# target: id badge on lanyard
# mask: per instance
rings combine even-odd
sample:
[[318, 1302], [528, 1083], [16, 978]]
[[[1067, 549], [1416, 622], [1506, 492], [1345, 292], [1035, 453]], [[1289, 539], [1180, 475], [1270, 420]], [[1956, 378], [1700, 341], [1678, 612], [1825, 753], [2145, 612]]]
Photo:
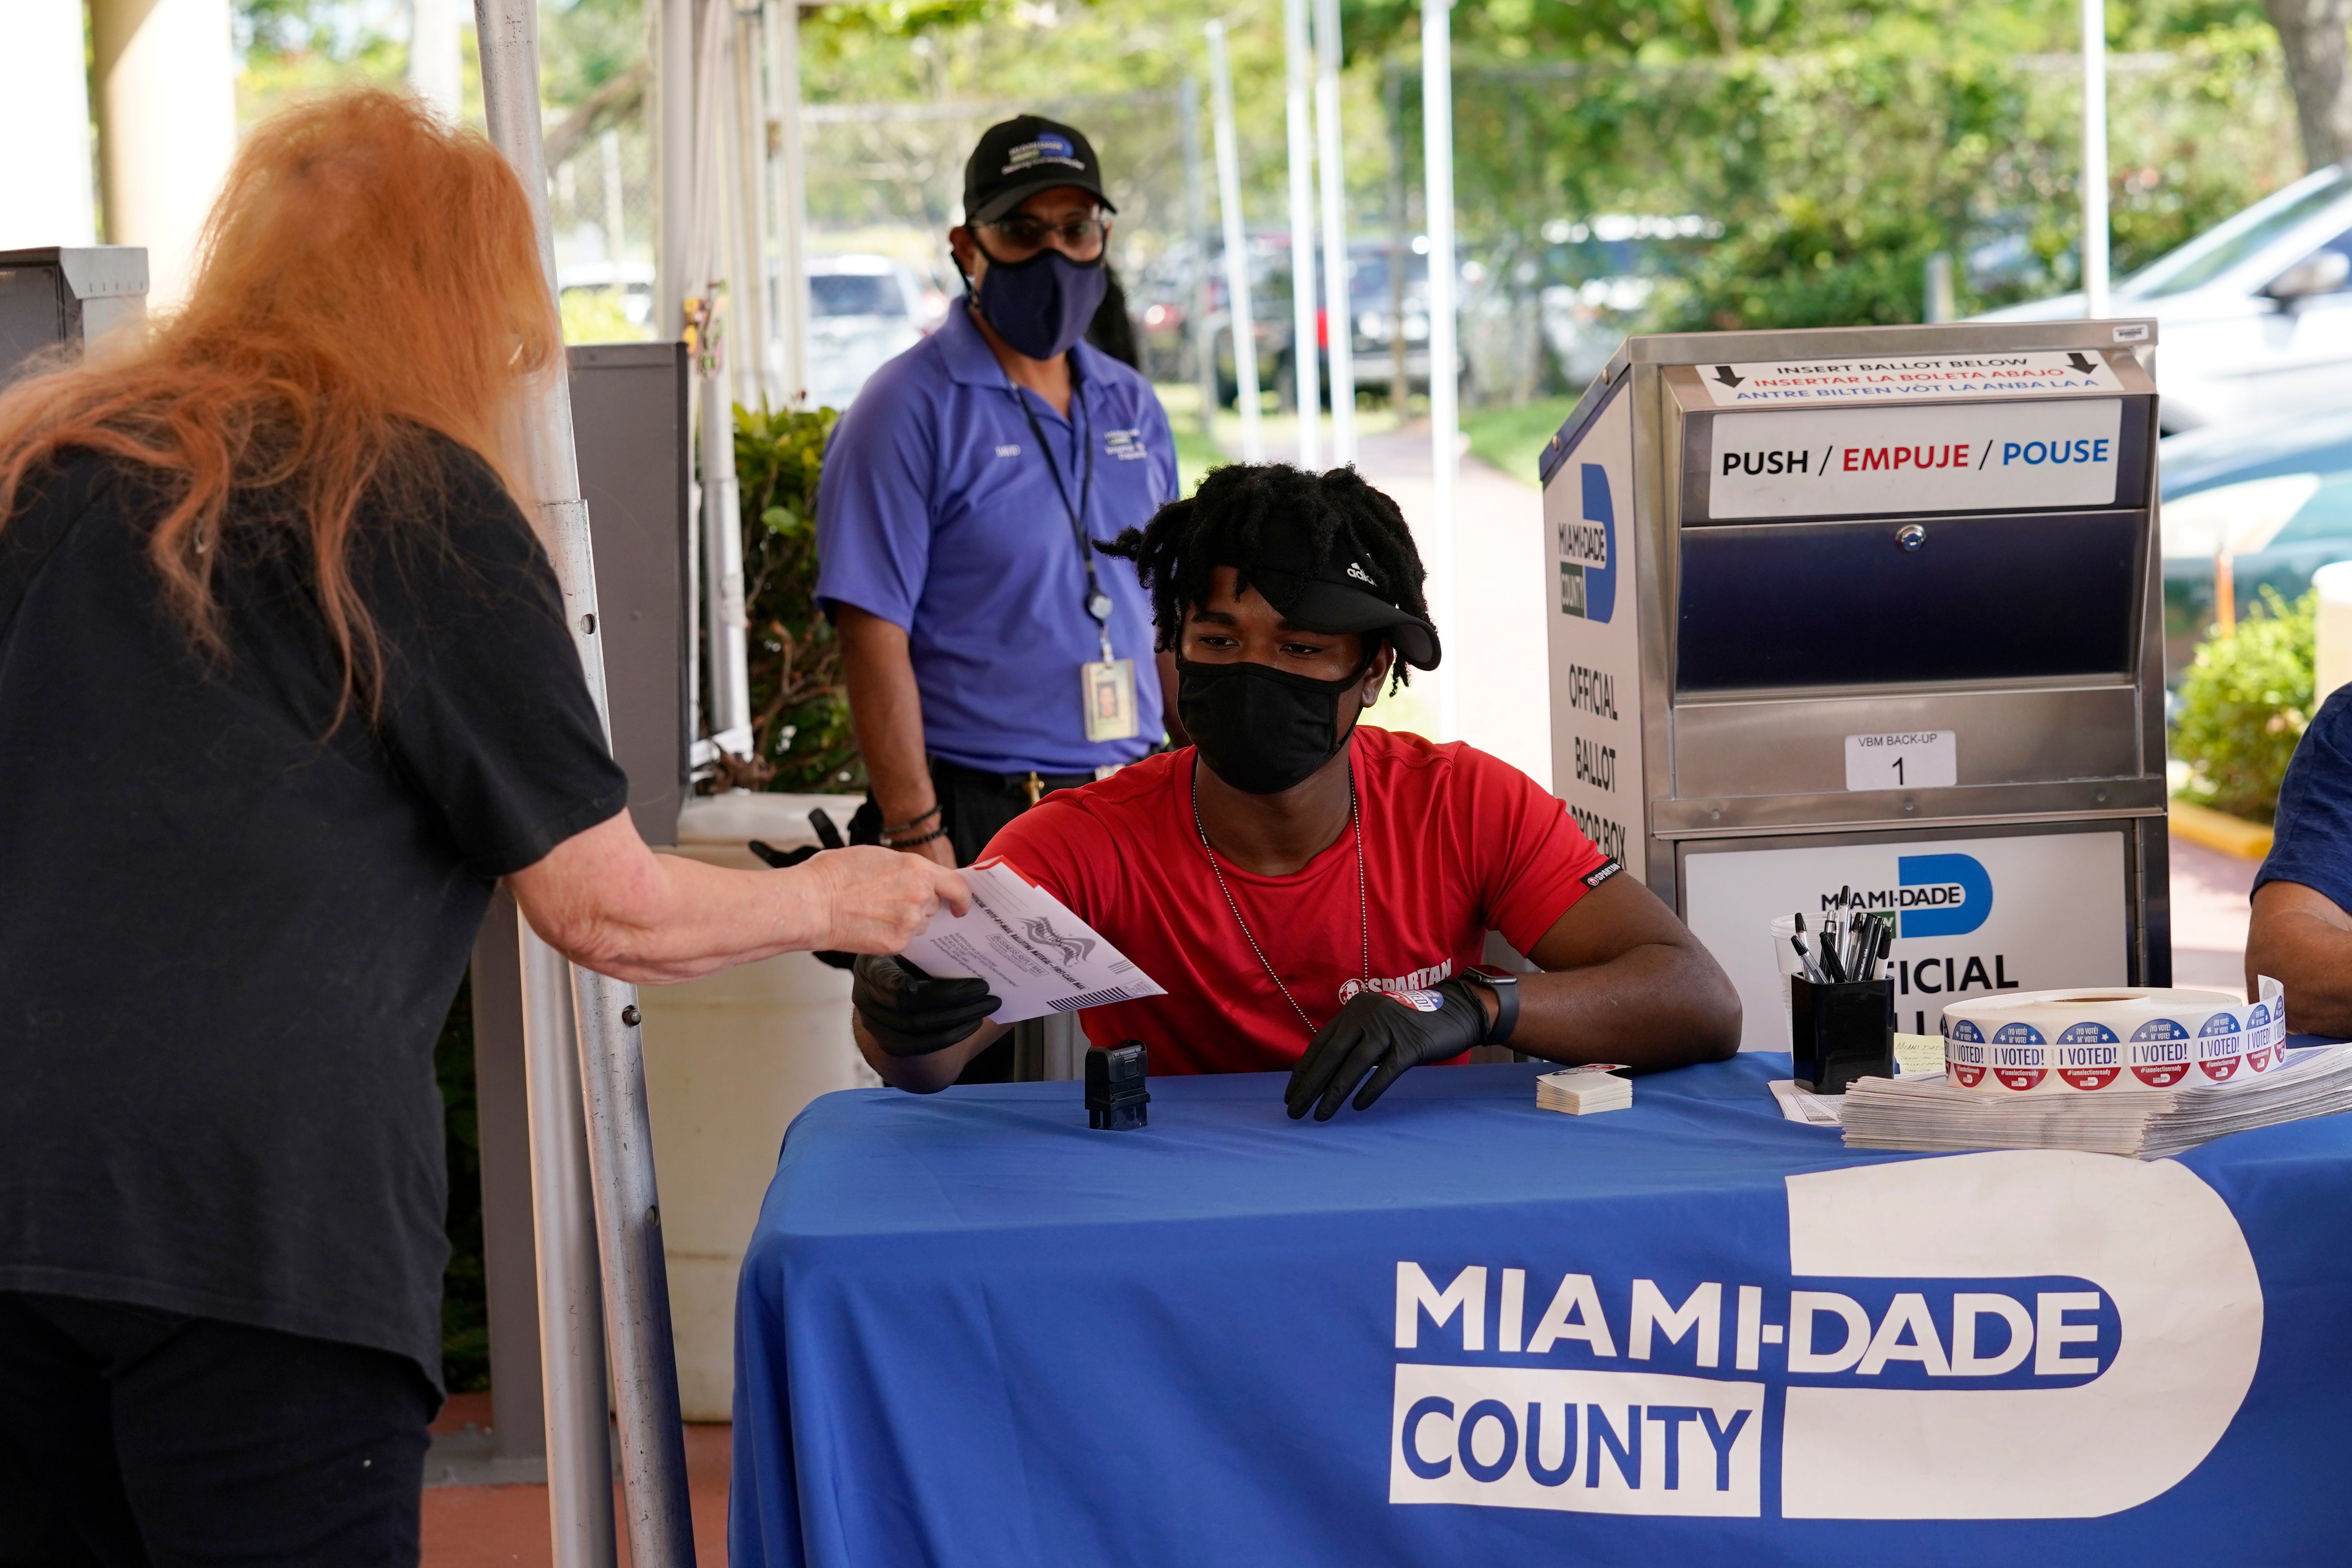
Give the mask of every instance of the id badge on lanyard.
[[[1107, 630], [1113, 603], [1100, 585], [1094, 565], [1092, 544], [1085, 531], [1084, 512], [1090, 496], [1093, 459], [1090, 423], [1080, 441], [1085, 454], [1077, 504], [1073, 506], [1049, 444], [1025, 396], [1008, 381], [1008, 385], [1027, 420], [1068, 515], [1087, 579], [1086, 610], [1097, 625], [1101, 658], [1080, 666], [1080, 696], [1087, 739], [1090, 743], [1133, 739], [1139, 731], [1132, 660], [1115, 657]], [[1084, 422], [1084, 395], [1074, 357], [1071, 364], [1073, 428]]]

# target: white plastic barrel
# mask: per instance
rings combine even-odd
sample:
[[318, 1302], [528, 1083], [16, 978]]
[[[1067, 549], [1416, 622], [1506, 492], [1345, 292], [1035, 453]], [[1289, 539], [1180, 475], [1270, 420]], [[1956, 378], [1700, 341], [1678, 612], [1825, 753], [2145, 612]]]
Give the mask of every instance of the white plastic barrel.
[[[803, 953], [788, 953], [679, 984], [641, 988], [644, 1051], [684, 1418], [719, 1423], [731, 1417], [733, 1310], [741, 1260], [789, 1122], [816, 1096], [879, 1082], [856, 1054], [849, 1028], [849, 976]], [[785, 849], [816, 841], [806, 813], [822, 806], [845, 833], [857, 798], [737, 792], [689, 800], [680, 815], [677, 853], [718, 866], [759, 868], [744, 844], [754, 837]]]
[[2313, 584], [2317, 591], [2314, 710], [2334, 690], [2352, 681], [2352, 561], [2322, 566], [2313, 576]]

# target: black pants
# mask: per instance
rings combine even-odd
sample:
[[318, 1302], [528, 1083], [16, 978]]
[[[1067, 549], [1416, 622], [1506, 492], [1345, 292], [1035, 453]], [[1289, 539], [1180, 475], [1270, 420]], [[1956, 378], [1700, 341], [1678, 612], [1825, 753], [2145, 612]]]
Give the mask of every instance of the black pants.
[[[1040, 795], [1092, 782], [1094, 774], [998, 774], [963, 767], [934, 757], [929, 763], [940, 815], [937, 826], [946, 830], [957, 866], [965, 866], [979, 858], [997, 832], [1031, 806], [1030, 780], [1034, 778]], [[958, 1077], [958, 1083], [1009, 1082], [1013, 1075], [1015, 1049], [1013, 1036], [1009, 1032], [973, 1058]], [[880, 843], [883, 822], [871, 792], [852, 820], [849, 837], [851, 843]]]
[[413, 1362], [386, 1352], [114, 1302], [0, 1290], [0, 1566], [12, 1568], [177, 1568], [180, 1564], [413, 1568], [418, 1563], [421, 1483], [435, 1394]]

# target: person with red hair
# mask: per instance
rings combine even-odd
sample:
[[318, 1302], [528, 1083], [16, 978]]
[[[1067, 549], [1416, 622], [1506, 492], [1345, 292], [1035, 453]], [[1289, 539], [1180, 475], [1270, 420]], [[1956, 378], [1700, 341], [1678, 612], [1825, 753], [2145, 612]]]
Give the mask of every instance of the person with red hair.
[[[438, 1405], [446, 1180], [433, 1047], [498, 879], [536, 931], [577, 963], [627, 981], [673, 981], [793, 949], [896, 952], [940, 906], [969, 907], [956, 873], [878, 847], [828, 852], [788, 871], [735, 872], [653, 855], [636, 836], [517, 474], [518, 393], [562, 366], [560, 335], [522, 188], [495, 148], [395, 94], [362, 90], [299, 106], [252, 132], [209, 219], [203, 266], [185, 306], [145, 334], [23, 381], [0, 398], [0, 1558], [104, 1563], [415, 1563], [426, 1424]], [[8, 1542], [41, 1519], [46, 1543]]]

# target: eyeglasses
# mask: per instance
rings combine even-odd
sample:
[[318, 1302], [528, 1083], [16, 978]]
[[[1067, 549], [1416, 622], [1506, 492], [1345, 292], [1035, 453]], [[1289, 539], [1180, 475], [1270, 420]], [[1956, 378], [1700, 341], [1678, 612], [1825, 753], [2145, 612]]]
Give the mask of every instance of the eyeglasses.
[[1072, 219], [1055, 225], [1024, 214], [979, 225], [999, 234], [1008, 250], [1024, 257], [1039, 251], [1051, 240], [1058, 240], [1060, 248], [1080, 259], [1091, 258], [1102, 249], [1109, 227], [1107, 221], [1094, 217]]

